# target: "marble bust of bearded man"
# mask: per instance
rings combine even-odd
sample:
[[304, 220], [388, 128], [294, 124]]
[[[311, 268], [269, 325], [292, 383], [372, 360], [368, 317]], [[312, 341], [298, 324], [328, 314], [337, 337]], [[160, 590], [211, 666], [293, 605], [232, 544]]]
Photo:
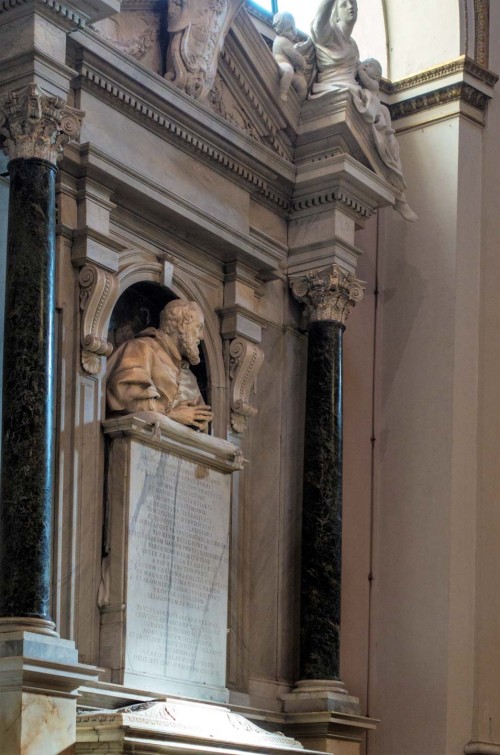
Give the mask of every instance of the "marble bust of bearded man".
[[204, 318], [202, 311], [196, 303], [181, 299], [177, 299], [168, 303], [161, 313], [159, 328], [149, 327], [120, 346], [108, 361], [107, 380], [107, 406], [110, 414], [127, 414], [143, 411], [159, 412], [182, 424], [206, 431], [213, 416], [210, 406], [206, 405], [201, 395], [195, 376], [189, 367], [200, 363], [199, 344], [203, 336]]

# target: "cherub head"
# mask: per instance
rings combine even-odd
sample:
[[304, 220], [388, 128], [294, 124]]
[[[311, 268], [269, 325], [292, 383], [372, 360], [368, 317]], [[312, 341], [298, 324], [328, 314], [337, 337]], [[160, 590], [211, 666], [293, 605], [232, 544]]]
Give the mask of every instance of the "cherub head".
[[279, 36], [283, 36], [292, 41], [296, 38], [297, 33], [294, 16], [288, 12], [277, 12], [273, 19], [273, 28]]
[[358, 63], [358, 71], [364, 71], [369, 78], [375, 81], [379, 82], [382, 76], [382, 67], [379, 61], [373, 58], [369, 58]]

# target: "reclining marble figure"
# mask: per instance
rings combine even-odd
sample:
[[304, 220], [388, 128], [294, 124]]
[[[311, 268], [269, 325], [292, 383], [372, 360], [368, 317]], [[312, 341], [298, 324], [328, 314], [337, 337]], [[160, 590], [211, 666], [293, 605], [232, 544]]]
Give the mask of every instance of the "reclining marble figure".
[[348, 90], [351, 94], [356, 107], [370, 126], [375, 148], [388, 171], [387, 177], [396, 192], [396, 201], [394, 207], [406, 220], [413, 222], [419, 219], [408, 204], [405, 193], [406, 186], [395, 133], [392, 128], [389, 110], [381, 103], [379, 96], [379, 83], [382, 72], [379, 62], [371, 58], [361, 63], [357, 45], [351, 35], [358, 15], [357, 0], [321, 0], [312, 23], [309, 40], [295, 45], [306, 61], [306, 70], [309, 74], [310, 87], [309, 98], [316, 99], [330, 92]]
[[149, 327], [120, 346], [108, 361], [107, 380], [107, 399], [108, 411], [112, 414], [128, 414], [140, 411], [158, 412], [182, 424], [206, 431], [213, 416], [210, 406], [206, 405], [200, 392], [195, 376], [189, 367], [200, 363], [199, 344], [203, 336], [204, 318], [202, 311], [196, 303], [181, 299], [177, 299], [168, 303], [161, 313], [159, 328]]

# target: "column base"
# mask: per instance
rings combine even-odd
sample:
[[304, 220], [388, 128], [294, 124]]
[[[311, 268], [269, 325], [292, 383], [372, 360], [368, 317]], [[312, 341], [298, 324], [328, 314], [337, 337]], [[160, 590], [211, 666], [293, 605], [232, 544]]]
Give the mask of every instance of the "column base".
[[360, 716], [360, 707], [359, 698], [349, 695], [347, 689], [341, 680], [303, 680], [296, 683], [295, 689], [289, 694], [284, 696], [285, 706], [285, 711], [290, 713], [307, 712], [339, 712]]
[[283, 697], [286, 716], [286, 733], [301, 742], [305, 748], [337, 755], [361, 755], [367, 730], [376, 728], [377, 721], [361, 716], [359, 698], [349, 695], [346, 687], [341, 680], [304, 680], [297, 683], [295, 689]]
[[35, 755], [42, 753], [64, 753], [73, 751], [76, 735], [76, 703], [80, 686], [98, 678], [99, 670], [95, 667], [78, 664], [78, 652], [73, 642], [46, 635], [37, 631], [6, 631], [5, 624], [0, 637], [0, 752], [12, 755]]
[[55, 630], [55, 623], [51, 621], [37, 618], [23, 617], [0, 617], [0, 638], [4, 633], [21, 632], [26, 632], [45, 635], [52, 637], [59, 638], [59, 634]]

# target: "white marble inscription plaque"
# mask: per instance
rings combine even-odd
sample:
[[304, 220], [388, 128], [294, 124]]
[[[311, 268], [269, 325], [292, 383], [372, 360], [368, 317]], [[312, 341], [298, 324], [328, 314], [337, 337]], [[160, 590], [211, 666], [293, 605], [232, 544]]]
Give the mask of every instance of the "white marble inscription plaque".
[[174, 694], [189, 694], [193, 697], [221, 700], [225, 693], [227, 620], [230, 476], [145, 445], [131, 441], [129, 518], [125, 683], [137, 684], [141, 676], [143, 688]]

